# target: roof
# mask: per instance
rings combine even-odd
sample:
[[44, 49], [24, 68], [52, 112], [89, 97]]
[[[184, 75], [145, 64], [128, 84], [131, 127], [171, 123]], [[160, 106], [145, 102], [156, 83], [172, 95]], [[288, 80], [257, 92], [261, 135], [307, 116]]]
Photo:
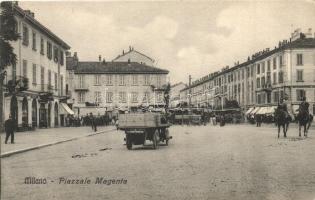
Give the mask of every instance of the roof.
[[105, 62], [107, 63], [101, 62], [97, 62], [93, 61], [95, 62], [78, 62], [78, 65], [76, 71], [75, 69], [75, 74], [96, 74], [100, 73], [105, 74], [167, 74], [170, 72], [167, 70], [149, 66], [135, 62]]
[[228, 72], [230, 72], [240, 68], [254, 63], [260, 60], [262, 60], [278, 52], [283, 51], [289, 49], [309, 48], [315, 48], [315, 38], [301, 38], [294, 41], [285, 44], [280, 47], [274, 49], [270, 51], [268, 51], [261, 55], [256, 57], [255, 58], [239, 64], [223, 71], [216, 72], [214, 73], [217, 73], [210, 77], [205, 78], [201, 81], [197, 81], [197, 83], [193, 84], [192, 84], [181, 90], [182, 91], [189, 89], [204, 83], [217, 77]]
[[176, 83], [172, 85], [171, 84], [171, 88], [175, 87], [179, 85], [185, 85], [187, 88], [187, 84], [186, 84], [182, 82], [177, 82], [179, 83]]
[[118, 55], [113, 61], [114, 61], [129, 54], [133, 52], [137, 53], [147, 58], [153, 62], [155, 62], [155, 60], [144, 54], [140, 52], [133, 49], [127, 52], [122, 55]]
[[75, 70], [77, 65], [78, 65], [78, 60], [73, 57], [66, 57], [66, 69], [69, 70]]
[[43, 32], [47, 34], [50, 39], [54, 41], [58, 44], [65, 48], [67, 50], [71, 49], [70, 48], [70, 46], [65, 42], [57, 36], [51, 31], [46, 27], [39, 22], [33, 17], [28, 15], [26, 11], [21, 8], [17, 5], [14, 5], [14, 8], [17, 13], [18, 14], [22, 17], [28, 22]]

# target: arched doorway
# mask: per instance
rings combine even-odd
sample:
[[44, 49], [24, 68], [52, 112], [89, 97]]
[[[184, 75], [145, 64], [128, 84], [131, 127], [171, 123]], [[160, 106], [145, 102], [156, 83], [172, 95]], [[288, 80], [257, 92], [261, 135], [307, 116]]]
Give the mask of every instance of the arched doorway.
[[47, 128], [47, 113], [45, 107], [45, 103], [40, 103], [39, 114], [39, 126], [40, 128], [45, 127]]
[[51, 125], [51, 103], [48, 103], [48, 110], [47, 114], [48, 116], [47, 120], [48, 122], [47, 126], [50, 127]]
[[26, 97], [24, 97], [22, 103], [22, 126], [24, 127], [28, 125], [28, 102]]
[[15, 125], [16, 129], [18, 125], [18, 105], [16, 96], [12, 96], [10, 104], [10, 115], [11, 115], [13, 120], [14, 120], [16, 127]]
[[59, 125], [58, 120], [58, 114], [59, 116], [58, 108], [58, 104], [56, 101], [54, 108], [54, 118], [55, 126], [58, 126]]
[[37, 103], [36, 99], [33, 99], [32, 104], [32, 127], [37, 127]]

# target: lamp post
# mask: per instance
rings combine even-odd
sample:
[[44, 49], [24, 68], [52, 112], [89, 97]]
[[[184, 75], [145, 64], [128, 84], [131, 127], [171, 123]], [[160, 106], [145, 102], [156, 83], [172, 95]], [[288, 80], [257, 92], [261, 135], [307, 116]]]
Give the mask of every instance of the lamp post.
[[154, 94], [154, 108], [156, 108], [156, 91], [155, 93], [156, 88], [154, 86], [153, 90]]

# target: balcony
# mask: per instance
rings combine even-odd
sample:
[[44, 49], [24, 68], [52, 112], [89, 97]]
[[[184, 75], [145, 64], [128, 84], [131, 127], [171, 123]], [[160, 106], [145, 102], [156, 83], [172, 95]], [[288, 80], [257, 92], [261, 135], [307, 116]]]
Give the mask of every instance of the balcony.
[[268, 82], [262, 85], [262, 90], [268, 93], [272, 91], [272, 87], [270, 82]]
[[7, 76], [9, 77], [6, 77], [4, 86], [5, 86], [7, 92], [11, 94], [17, 93], [28, 90], [29, 88], [29, 79], [26, 77], [21, 76], [17, 76], [13, 78], [12, 76]]
[[75, 84], [74, 89], [76, 91], [88, 91], [89, 89], [88, 90], [89, 86], [88, 84], [84, 84], [80, 83], [82, 84]]

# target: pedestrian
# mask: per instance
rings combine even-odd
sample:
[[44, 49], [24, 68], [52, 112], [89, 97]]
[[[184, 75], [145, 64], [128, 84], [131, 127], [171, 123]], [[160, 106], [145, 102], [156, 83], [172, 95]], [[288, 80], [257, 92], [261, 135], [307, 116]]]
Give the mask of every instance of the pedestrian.
[[220, 126], [224, 126], [225, 124], [225, 118], [223, 114], [221, 114], [220, 117]]
[[10, 136], [11, 136], [11, 144], [14, 144], [14, 136], [15, 124], [14, 120], [13, 120], [11, 115], [9, 115], [9, 119], [5, 121], [5, 131], [6, 133], [5, 144], [7, 144], [7, 142]]
[[96, 131], [95, 122], [95, 121], [94, 117], [92, 113], [90, 113], [89, 119], [92, 130]]

